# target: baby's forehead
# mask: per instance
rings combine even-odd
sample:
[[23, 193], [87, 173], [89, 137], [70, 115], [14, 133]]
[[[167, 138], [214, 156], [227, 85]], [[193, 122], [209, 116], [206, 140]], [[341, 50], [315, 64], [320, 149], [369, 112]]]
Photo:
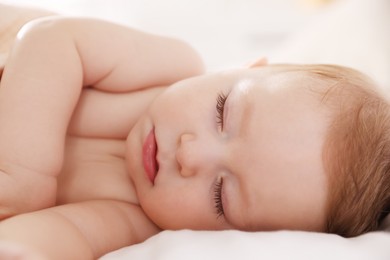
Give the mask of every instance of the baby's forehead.
[[311, 97], [319, 101], [323, 104], [331, 105], [335, 101], [340, 102], [349, 103], [358, 97], [360, 92], [373, 91], [374, 84], [361, 73], [352, 69], [333, 65], [312, 65], [278, 64], [238, 70], [231, 73], [221, 74], [230, 78], [232, 84], [237, 84], [237, 82], [250, 81], [259, 88], [267, 89], [271, 91], [283, 89], [284, 91], [296, 94], [300, 93]]
[[321, 96], [327, 93], [330, 87], [334, 85], [335, 82], [326, 78], [321, 78], [316, 76], [305, 70], [292, 70], [287, 67], [278, 66], [276, 67], [266, 67], [249, 71], [249, 76], [247, 80], [251, 81], [256, 89], [263, 90], [267, 90], [274, 93], [285, 92], [283, 93], [300, 94], [315, 96]]

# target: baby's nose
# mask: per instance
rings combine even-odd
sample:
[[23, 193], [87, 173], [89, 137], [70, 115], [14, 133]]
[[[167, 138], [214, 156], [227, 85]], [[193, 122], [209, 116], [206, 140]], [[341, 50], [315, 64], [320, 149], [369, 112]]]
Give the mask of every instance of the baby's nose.
[[194, 134], [185, 133], [181, 135], [179, 142], [178, 148], [176, 152], [176, 159], [179, 165], [179, 170], [182, 176], [187, 177], [193, 176], [193, 175], [198, 173], [200, 170], [205, 169], [214, 163], [216, 163], [212, 161], [216, 159], [216, 157], [213, 153], [212, 144], [203, 138], [203, 140]]

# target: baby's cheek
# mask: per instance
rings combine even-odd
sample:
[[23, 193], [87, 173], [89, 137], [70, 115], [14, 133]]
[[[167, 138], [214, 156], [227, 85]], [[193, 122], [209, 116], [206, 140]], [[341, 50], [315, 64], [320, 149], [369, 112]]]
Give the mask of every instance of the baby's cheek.
[[187, 226], [185, 222], [187, 217], [185, 213], [186, 211], [185, 201], [182, 200], [176, 196], [169, 194], [170, 192], [165, 193], [160, 192], [155, 194], [143, 197], [141, 201], [141, 205], [144, 210], [146, 214], [156, 225], [162, 229], [170, 229], [174, 230], [183, 228], [183, 226]]

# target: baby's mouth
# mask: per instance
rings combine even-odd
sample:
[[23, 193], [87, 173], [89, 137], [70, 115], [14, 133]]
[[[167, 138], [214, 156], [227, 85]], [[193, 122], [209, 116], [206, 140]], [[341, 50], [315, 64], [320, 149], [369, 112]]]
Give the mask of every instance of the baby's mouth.
[[152, 183], [153, 185], [159, 169], [159, 165], [156, 158], [158, 149], [157, 144], [155, 137], [154, 129], [152, 129], [146, 138], [143, 147], [142, 155], [143, 159], [143, 165], [147, 176]]

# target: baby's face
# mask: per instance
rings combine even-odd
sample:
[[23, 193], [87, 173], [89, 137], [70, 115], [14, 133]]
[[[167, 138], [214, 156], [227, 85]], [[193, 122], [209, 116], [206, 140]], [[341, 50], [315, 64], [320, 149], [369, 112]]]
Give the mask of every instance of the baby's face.
[[[147, 215], [163, 229], [207, 229], [274, 230], [279, 229], [324, 230], [328, 189], [322, 157], [323, 146], [328, 126], [328, 111], [314, 92], [308, 89], [308, 85], [313, 83], [303, 72], [292, 72], [286, 73], [273, 67], [255, 68], [202, 76], [185, 80], [175, 84], [157, 98], [129, 135], [127, 145], [127, 163], [142, 207]], [[154, 160], [155, 143], [157, 164]]]

